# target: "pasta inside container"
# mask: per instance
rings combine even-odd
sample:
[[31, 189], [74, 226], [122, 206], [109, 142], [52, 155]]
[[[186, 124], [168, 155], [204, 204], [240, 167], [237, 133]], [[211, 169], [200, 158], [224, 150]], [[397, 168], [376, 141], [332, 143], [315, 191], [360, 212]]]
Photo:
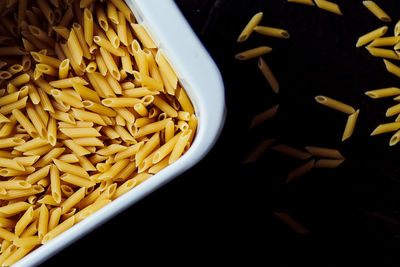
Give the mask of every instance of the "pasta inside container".
[[[27, 0], [7, 2], [8, 11], [2, 19], [9, 22], [9, 28], [0, 30], [10, 35], [12, 46], [7, 38], [0, 47], [0, 62], [8, 69], [1, 72], [0, 81], [4, 88], [0, 93], [0, 117], [2, 124], [0, 130], [0, 215], [4, 218], [0, 230], [3, 242], [0, 254], [0, 264], [21, 266], [38, 264], [189, 168], [198, 162], [213, 146], [222, 128], [224, 117], [223, 85], [217, 68], [180, 13], [173, 1], [130, 1], [112, 0], [106, 3], [87, 1], [38, 1], [30, 7]], [[159, 14], [169, 12], [173, 19]], [[21, 32], [22, 42], [14, 40]]]

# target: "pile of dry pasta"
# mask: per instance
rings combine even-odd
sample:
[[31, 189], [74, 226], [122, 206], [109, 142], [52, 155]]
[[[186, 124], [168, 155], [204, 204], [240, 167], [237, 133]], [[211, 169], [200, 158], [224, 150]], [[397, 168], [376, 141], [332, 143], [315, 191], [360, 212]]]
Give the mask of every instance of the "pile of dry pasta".
[[47, 242], [117, 198], [176, 160], [191, 146], [197, 126], [197, 121], [192, 104], [162, 52], [157, 47], [141, 25], [136, 23], [133, 13], [122, 0], [95, 1], [91, 0], [16, 0], [12, 1], [0, 1], [0, 85], [0, 143], [0, 265], [5, 266], [12, 264], [37, 247]]

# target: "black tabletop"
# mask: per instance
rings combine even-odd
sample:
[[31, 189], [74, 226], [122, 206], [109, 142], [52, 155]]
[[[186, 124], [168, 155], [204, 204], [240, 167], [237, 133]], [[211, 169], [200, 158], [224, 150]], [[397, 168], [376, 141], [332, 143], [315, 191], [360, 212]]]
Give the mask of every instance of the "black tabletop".
[[[249, 266], [300, 266], [304, 264], [315, 266], [371, 266], [400, 266], [398, 254], [400, 246], [399, 206], [400, 192], [399, 180], [400, 146], [388, 147], [390, 135], [370, 136], [375, 126], [395, 120], [385, 117], [386, 109], [396, 103], [391, 99], [374, 100], [364, 95], [364, 91], [399, 85], [399, 78], [386, 71], [382, 58], [372, 57], [365, 48], [355, 48], [358, 36], [385, 25], [389, 27], [387, 36], [392, 35], [394, 25], [400, 18], [400, 1], [380, 0], [379, 5], [393, 18], [391, 23], [381, 22], [364, 7], [361, 0], [334, 0], [341, 6], [344, 17], [313, 7], [277, 0], [260, 1], [198, 0], [176, 0], [177, 4], [219, 67], [225, 83], [227, 118], [221, 137], [209, 154], [196, 166], [81, 239], [46, 262], [42, 266], [76, 265], [111, 266], [133, 266], [138, 262], [188, 265], [220, 263], [224, 264], [240, 263]], [[268, 138], [277, 138], [278, 142], [302, 149], [306, 146], [318, 146], [338, 148], [347, 160], [336, 169], [316, 169], [288, 184], [284, 181], [289, 171], [299, 166], [301, 162], [267, 150], [255, 163], [243, 165], [242, 161], [259, 143]], [[280, 84], [279, 95], [273, 92], [257, 67], [257, 60], [238, 61], [233, 58], [236, 53], [262, 45], [273, 47], [272, 52], [264, 56]], [[316, 103], [314, 97], [319, 94], [336, 98], [361, 110], [353, 136], [343, 143], [341, 139], [347, 116]], [[261, 10], [264, 14], [261, 25], [286, 29], [290, 34], [290, 39], [276, 39], [253, 33], [246, 42], [236, 43], [237, 37], [250, 18]], [[278, 219], [272, 212], [287, 212], [309, 230], [309, 234], [298, 234]], [[280, 104], [276, 117], [250, 130], [248, 126], [255, 115], [276, 104]]]

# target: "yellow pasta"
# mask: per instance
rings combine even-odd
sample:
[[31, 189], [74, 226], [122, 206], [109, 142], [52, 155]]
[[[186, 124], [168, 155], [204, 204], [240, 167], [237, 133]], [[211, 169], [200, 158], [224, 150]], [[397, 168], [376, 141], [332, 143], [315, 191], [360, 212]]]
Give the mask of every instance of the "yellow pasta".
[[271, 87], [274, 92], [277, 93], [279, 92], [279, 83], [276, 78], [275, 76], [269, 67], [266, 63], [262, 58], [263, 57], [259, 57], [258, 63], [258, 67]]
[[352, 136], [357, 120], [359, 114], [359, 110], [357, 110], [357, 111], [350, 115], [348, 117], [343, 134], [342, 139], [343, 142], [345, 140]]
[[385, 59], [383, 59], [383, 60], [385, 64], [386, 68], [388, 71], [389, 72], [399, 77], [400, 77], [400, 67], [396, 65]]
[[336, 4], [332, 2], [325, 0], [314, 0], [315, 4], [320, 8], [330, 12], [334, 13], [338, 15], [343, 15], [340, 9], [340, 7]]
[[356, 42], [356, 47], [359, 47], [371, 42], [372, 41], [379, 38], [385, 34], [387, 32], [388, 28], [387, 26], [383, 26], [370, 32], [363, 35], [359, 37], [357, 43]]
[[252, 128], [267, 120], [272, 119], [270, 118], [274, 117], [279, 107], [279, 104], [278, 104], [254, 116], [249, 127], [250, 128]]
[[249, 20], [249, 21], [243, 30], [240, 34], [237, 40], [237, 42], [243, 42], [247, 40], [252, 33], [254, 29], [260, 22], [263, 16], [263, 14], [264, 13], [260, 12], [256, 14]]
[[67, 44], [70, 51], [71, 52], [72, 60], [76, 62], [78, 65], [81, 64], [83, 56], [83, 51], [79, 41], [76, 33], [74, 29], [73, 28], [70, 32], [70, 33]]
[[400, 122], [390, 122], [392, 123], [387, 123], [378, 125], [378, 127], [371, 133], [371, 137], [372, 136], [384, 133], [396, 131], [400, 129]]
[[260, 34], [273, 37], [280, 38], [288, 39], [290, 36], [290, 34], [285, 30], [277, 28], [270, 27], [264, 26], [256, 26], [255, 28], [254, 26], [254, 31], [255, 31]]
[[85, 8], [84, 11], [83, 15], [84, 23], [84, 32], [85, 40], [89, 46], [91, 46], [93, 42], [93, 17], [92, 13], [89, 9]]
[[145, 48], [149, 48], [149, 49], [153, 48], [157, 48], [156, 44], [154, 42], [146, 31], [143, 26], [139, 24], [132, 23], [130, 24], [136, 35]]
[[285, 182], [288, 183], [301, 176], [309, 172], [313, 168], [315, 163], [315, 159], [312, 159], [310, 160], [304, 164], [303, 164], [297, 168], [289, 172], [289, 173]]
[[351, 114], [355, 113], [355, 109], [352, 107], [346, 104], [336, 100], [330, 98], [325, 96], [320, 95], [315, 97], [315, 100], [319, 103], [326, 106], [331, 108], [342, 112], [347, 114]]
[[272, 48], [266, 46], [262, 46], [260, 47], [255, 48], [236, 54], [235, 57], [236, 59], [241, 60], [246, 60], [257, 57], [261, 56], [268, 53], [272, 51]]
[[385, 49], [381, 48], [367, 46], [366, 48], [370, 53], [372, 55], [376, 57], [380, 57], [385, 58], [396, 60], [400, 60], [400, 58], [397, 53], [393, 50], [389, 49]]
[[383, 88], [381, 89], [372, 90], [365, 92], [366, 95], [372, 98], [380, 98], [393, 96], [400, 95], [400, 89], [396, 87], [391, 87], [387, 88]]
[[385, 12], [373, 1], [363, 1], [363, 5], [372, 13], [379, 19], [384, 22], [391, 22], [391, 19], [389, 15]]

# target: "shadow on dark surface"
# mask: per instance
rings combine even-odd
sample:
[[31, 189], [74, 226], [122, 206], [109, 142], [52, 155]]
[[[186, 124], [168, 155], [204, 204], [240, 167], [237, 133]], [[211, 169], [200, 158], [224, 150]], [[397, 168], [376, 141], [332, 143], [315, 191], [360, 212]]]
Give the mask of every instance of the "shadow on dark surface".
[[[224, 79], [226, 89], [227, 119], [220, 139], [208, 156], [198, 165], [116, 217], [48, 261], [42, 266], [77, 265], [77, 257], [81, 266], [88, 264], [102, 266], [134, 265], [137, 261], [149, 264], [158, 262], [192, 265], [196, 263], [241, 263], [277, 266], [291, 266], [303, 264], [319, 266], [345, 266], [349, 264], [383, 266], [398, 266], [400, 261], [397, 255], [400, 247], [399, 208], [399, 148], [388, 146], [390, 135], [370, 137], [372, 130], [380, 123], [393, 121], [385, 116], [386, 109], [395, 103], [390, 100], [372, 100], [364, 95], [364, 91], [398, 85], [398, 78], [387, 72], [381, 59], [370, 56], [364, 48], [354, 48], [359, 36], [383, 25], [389, 25], [389, 32], [400, 18], [400, 1], [381, 0], [379, 4], [392, 16], [393, 23], [381, 23], [363, 7], [361, 1], [336, 0], [344, 13], [343, 17], [315, 8], [280, 0], [262, 1], [177, 1], [177, 3], [216, 62]], [[270, 151], [265, 152], [257, 162], [246, 165], [240, 164], [247, 154], [262, 141], [274, 137], [281, 142], [301, 149], [307, 145], [338, 148], [347, 159], [338, 169], [317, 169], [289, 184], [283, 183], [288, 172], [302, 163]], [[280, 94], [274, 94], [257, 67], [255, 59], [239, 63], [233, 57], [236, 53], [261, 45], [272, 46], [273, 51], [263, 57], [270, 66], [280, 83]], [[345, 102], [361, 110], [355, 133], [348, 141], [340, 142], [347, 116], [317, 104], [313, 98], [320, 93]], [[260, 24], [287, 29], [292, 36], [287, 40], [275, 39], [253, 33], [247, 42], [237, 44], [236, 39], [250, 17], [261, 10], [265, 13]], [[273, 216], [272, 211], [288, 212], [310, 230], [310, 234], [299, 235]], [[280, 104], [277, 116], [251, 130], [247, 129], [254, 115], [278, 103]], [[88, 251], [94, 255], [88, 258]]]

